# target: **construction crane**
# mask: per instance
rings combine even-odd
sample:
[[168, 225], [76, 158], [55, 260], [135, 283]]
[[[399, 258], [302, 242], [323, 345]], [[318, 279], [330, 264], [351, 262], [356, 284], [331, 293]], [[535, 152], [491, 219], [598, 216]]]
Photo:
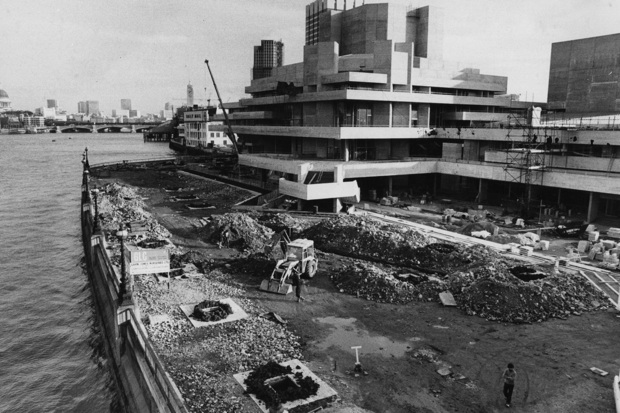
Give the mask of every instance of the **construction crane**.
[[238, 158], [239, 153], [240, 153], [238, 145], [231, 125], [229, 119], [227, 112], [224, 107], [219, 91], [210, 68], [208, 60], [205, 60], [205, 64], [206, 64], [212, 81], [225, 118], [227, 134], [232, 143], [235, 150], [235, 154]]

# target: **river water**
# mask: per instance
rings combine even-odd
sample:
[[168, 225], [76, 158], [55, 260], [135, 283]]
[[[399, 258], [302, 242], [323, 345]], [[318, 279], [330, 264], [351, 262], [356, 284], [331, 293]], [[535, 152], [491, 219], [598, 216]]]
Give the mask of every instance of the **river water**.
[[117, 410], [117, 399], [107, 360], [102, 351], [101, 338], [87, 275], [84, 270], [79, 217], [81, 189], [82, 153], [88, 146], [90, 164], [95, 163], [159, 157], [173, 154], [166, 143], [144, 143], [141, 134], [42, 134], [38, 135], [0, 135], [0, 412], [113, 412]]

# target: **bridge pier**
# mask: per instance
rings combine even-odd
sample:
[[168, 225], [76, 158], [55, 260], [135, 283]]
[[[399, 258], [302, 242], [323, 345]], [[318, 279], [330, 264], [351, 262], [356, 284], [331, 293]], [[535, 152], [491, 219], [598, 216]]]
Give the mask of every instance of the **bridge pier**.
[[137, 133], [136, 130], [136, 126], [134, 125], [132, 125], [131, 129], [131, 133]]
[[96, 125], [93, 125], [92, 128], [92, 133], [98, 133]]

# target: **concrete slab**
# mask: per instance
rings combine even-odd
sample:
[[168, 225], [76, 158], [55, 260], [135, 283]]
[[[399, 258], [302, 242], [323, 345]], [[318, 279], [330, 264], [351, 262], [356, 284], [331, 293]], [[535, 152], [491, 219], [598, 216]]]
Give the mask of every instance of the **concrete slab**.
[[195, 307], [198, 303], [187, 304], [179, 306], [190, 322], [195, 328], [209, 326], [217, 324], [221, 324], [235, 321], [243, 319], [248, 317], [248, 314], [237, 304], [230, 298], [226, 298], [218, 301], [229, 304], [233, 312], [224, 319], [218, 321], [208, 322], [199, 321], [194, 318], [190, 316], [193, 312]]
[[[325, 403], [325, 405], [336, 400], [337, 396], [337, 392], [305, 366], [299, 359], [293, 359], [278, 364], [285, 366], [290, 366], [293, 374], [300, 372], [306, 377], [312, 378], [319, 386], [317, 394], [306, 399], [293, 401], [283, 404], [283, 408], [291, 412], [300, 407], [311, 404], [316, 404], [313, 408], [318, 408], [318, 404]], [[247, 391], [247, 387], [244, 382], [251, 372], [251, 371], [239, 373], [232, 375], [235, 379], [242, 387], [244, 391]], [[256, 398], [254, 394], [248, 394], [257, 405], [263, 413], [269, 413], [267, 406], [261, 401]]]
[[438, 294], [441, 301], [444, 306], [456, 306], [457, 304], [453, 296], [450, 292], [443, 292]]

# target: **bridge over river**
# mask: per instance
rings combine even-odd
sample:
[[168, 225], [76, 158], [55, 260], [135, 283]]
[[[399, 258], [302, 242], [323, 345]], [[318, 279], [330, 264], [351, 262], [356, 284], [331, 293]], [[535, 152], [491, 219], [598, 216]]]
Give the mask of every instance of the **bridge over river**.
[[143, 123], [141, 124], [80, 124], [58, 125], [51, 128], [50, 132], [63, 133], [119, 133], [123, 132], [132, 133], [141, 133], [150, 130], [161, 123]]

